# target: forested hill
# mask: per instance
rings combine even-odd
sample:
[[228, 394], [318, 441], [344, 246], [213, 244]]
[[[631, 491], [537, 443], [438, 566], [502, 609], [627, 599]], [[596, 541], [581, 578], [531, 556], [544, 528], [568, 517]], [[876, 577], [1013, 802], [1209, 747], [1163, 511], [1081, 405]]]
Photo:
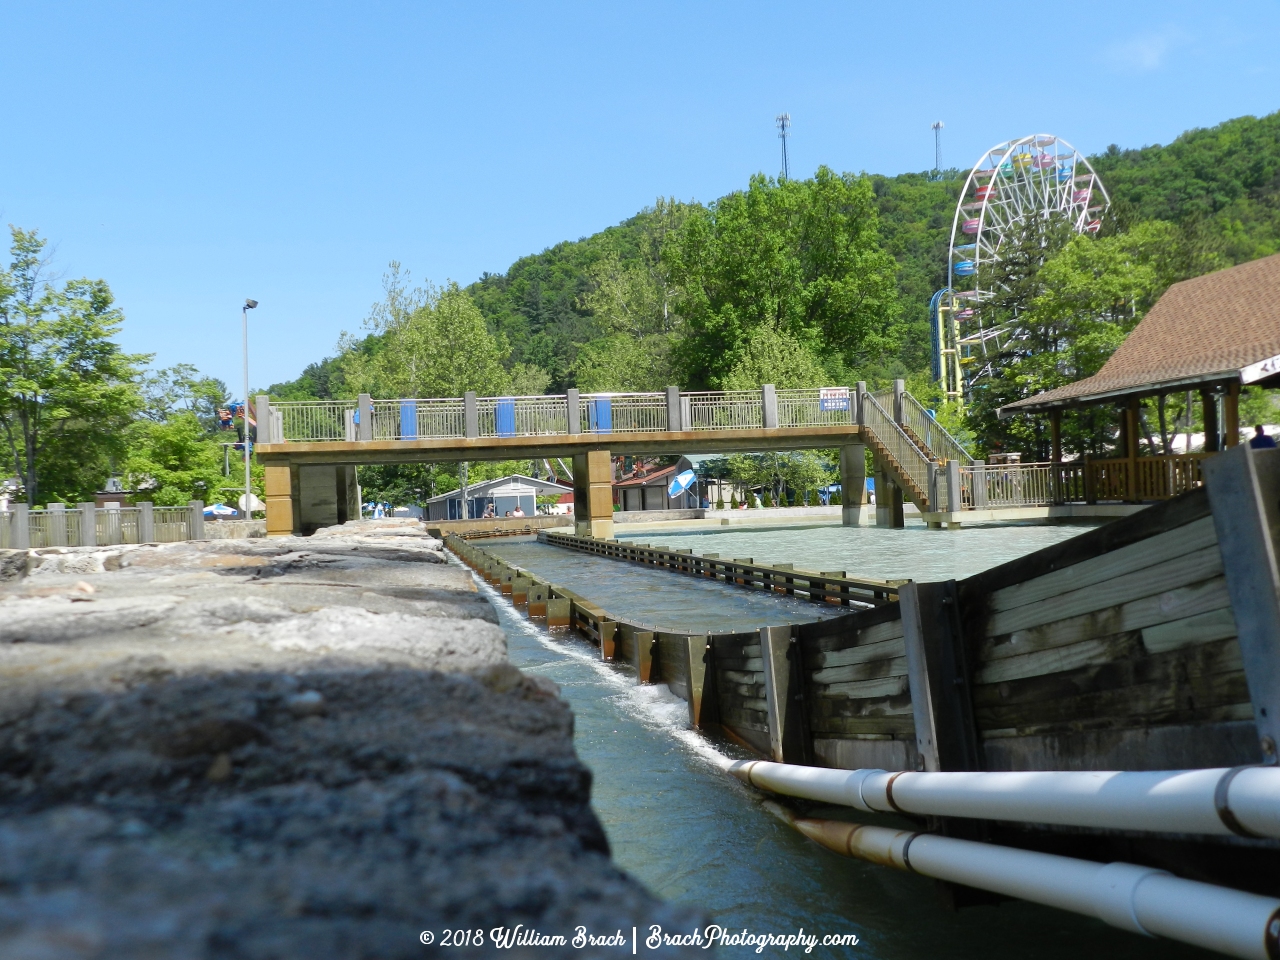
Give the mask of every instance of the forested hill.
[[[506, 354], [503, 366], [520, 369], [523, 382], [559, 389], [572, 384], [599, 389], [639, 388], [673, 375], [680, 364], [679, 285], [667, 267], [666, 246], [688, 218], [691, 207], [667, 201], [590, 237], [562, 243], [516, 261], [504, 274], [486, 274], [465, 289]], [[1113, 199], [1113, 229], [1125, 230], [1146, 220], [1169, 220], [1196, 234], [1198, 244], [1215, 254], [1208, 262], [1235, 264], [1280, 250], [1280, 112], [1260, 118], [1241, 117], [1208, 129], [1188, 131], [1169, 144], [1130, 149], [1113, 146], [1091, 159]], [[860, 362], [859, 373], [871, 376], [919, 372], [928, 366], [927, 300], [945, 281], [946, 252], [952, 216], [965, 171], [949, 170], [936, 180], [927, 174], [870, 175], [881, 248], [896, 261], [897, 309], [886, 312], [884, 347], [876, 359], [831, 359], [827, 367], [847, 372], [849, 362]], [[340, 363], [331, 360], [312, 365], [298, 380], [269, 388], [279, 397], [326, 396], [343, 392]], [[377, 352], [375, 339], [364, 350]]]

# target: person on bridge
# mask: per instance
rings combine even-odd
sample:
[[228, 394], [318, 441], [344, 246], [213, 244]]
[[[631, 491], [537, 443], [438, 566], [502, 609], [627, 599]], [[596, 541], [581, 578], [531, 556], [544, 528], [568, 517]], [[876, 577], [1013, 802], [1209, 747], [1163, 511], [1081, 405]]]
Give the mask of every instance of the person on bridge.
[[1263, 448], [1276, 448], [1277, 444], [1275, 440], [1265, 433], [1262, 423], [1255, 426], [1255, 434], [1249, 441], [1250, 446], [1256, 449]]

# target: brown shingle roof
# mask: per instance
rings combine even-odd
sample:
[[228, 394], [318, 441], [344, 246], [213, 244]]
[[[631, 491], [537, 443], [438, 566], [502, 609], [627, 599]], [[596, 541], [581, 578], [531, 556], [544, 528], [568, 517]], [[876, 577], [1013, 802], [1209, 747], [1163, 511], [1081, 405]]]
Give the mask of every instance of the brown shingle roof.
[[1280, 253], [1231, 268], [1177, 283], [1169, 288], [1095, 376], [1004, 406], [1000, 415], [1087, 404], [1133, 393], [1145, 393], [1236, 379], [1243, 368], [1280, 354]]

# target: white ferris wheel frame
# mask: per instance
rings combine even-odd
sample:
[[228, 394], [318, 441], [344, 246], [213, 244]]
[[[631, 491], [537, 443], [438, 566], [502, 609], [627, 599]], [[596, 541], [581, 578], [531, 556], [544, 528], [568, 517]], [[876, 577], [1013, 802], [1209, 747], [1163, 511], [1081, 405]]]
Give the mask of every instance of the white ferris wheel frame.
[[[994, 295], [997, 287], [988, 278], [1011, 229], [1038, 215], [1044, 219], [1063, 214], [1077, 233], [1095, 230], [1110, 204], [1109, 194], [1085, 156], [1066, 140], [1051, 134], [1038, 133], [998, 144], [986, 151], [970, 171], [955, 210], [949, 248], [947, 280], [953, 318], [952, 349], [966, 349], [987, 358], [989, 342], [997, 353], [1008, 325], [983, 328], [979, 306]], [[955, 270], [958, 261], [971, 260], [977, 271], [970, 276], [956, 277]], [[976, 219], [977, 229], [972, 235], [964, 233], [963, 224]], [[998, 187], [977, 200], [977, 188], [992, 185]], [[975, 309], [972, 320], [958, 316], [967, 307]], [[1071, 175], [1065, 180], [1059, 172], [1069, 165]], [[961, 253], [971, 246], [972, 256]], [[971, 283], [971, 289], [956, 290]]]

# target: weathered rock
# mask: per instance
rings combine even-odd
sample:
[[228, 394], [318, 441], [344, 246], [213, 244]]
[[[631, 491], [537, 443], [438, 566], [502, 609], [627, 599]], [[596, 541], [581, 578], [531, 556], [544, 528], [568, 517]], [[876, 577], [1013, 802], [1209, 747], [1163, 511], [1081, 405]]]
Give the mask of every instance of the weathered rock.
[[[572, 751], [572, 715], [549, 680], [525, 677], [506, 660], [504, 635], [464, 569], [445, 562], [439, 542], [402, 524], [383, 525], [367, 538], [351, 523], [324, 537], [40, 551], [0, 560], [0, 628], [0, 956], [53, 958], [418, 957], [448, 950], [422, 946], [420, 932], [522, 925], [570, 937], [579, 924], [599, 934], [652, 923], [689, 930], [696, 918], [663, 905], [611, 865], [604, 833], [589, 806], [590, 776]], [[567, 946], [512, 951], [527, 956], [581, 955]]]

